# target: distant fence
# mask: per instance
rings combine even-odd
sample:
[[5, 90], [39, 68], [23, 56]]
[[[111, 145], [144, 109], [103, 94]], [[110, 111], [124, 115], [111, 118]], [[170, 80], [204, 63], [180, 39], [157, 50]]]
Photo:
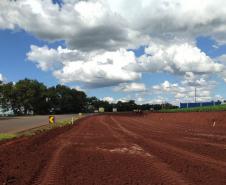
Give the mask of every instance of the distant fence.
[[205, 102], [191, 103], [180, 103], [180, 108], [192, 108], [199, 107], [212, 106], [219, 105], [222, 103], [219, 101], [216, 102], [212, 101], [210, 102]]

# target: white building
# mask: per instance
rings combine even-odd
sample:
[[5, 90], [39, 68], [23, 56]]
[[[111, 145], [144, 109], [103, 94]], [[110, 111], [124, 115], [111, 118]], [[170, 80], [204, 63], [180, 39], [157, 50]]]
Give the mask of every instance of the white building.
[[113, 112], [117, 112], [117, 108], [113, 108], [112, 112], [113, 110]]
[[105, 109], [103, 107], [99, 107], [99, 112], [101, 113], [105, 112]]
[[3, 111], [3, 110], [0, 106], [0, 116], [5, 116], [14, 115], [13, 111], [11, 110], [7, 111]]

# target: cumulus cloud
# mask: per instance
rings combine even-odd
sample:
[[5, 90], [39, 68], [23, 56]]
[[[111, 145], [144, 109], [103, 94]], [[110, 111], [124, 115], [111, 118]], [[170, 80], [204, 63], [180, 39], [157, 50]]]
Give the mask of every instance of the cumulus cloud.
[[214, 59], [217, 61], [219, 61], [223, 63], [224, 64], [226, 64], [226, 54], [224, 54]]
[[218, 57], [214, 58], [214, 60], [220, 62], [225, 66], [223, 71], [219, 74], [223, 79], [226, 83], [226, 54], [224, 54]]
[[65, 48], [63, 48], [60, 46], [56, 49], [49, 48], [48, 46], [39, 47], [34, 45], [31, 45], [31, 49], [30, 52], [27, 53], [27, 59], [33, 62], [37, 65], [37, 67], [45, 71], [61, 67], [63, 64], [63, 63], [72, 61], [85, 60], [86, 58], [85, 53], [81, 52], [77, 50], [72, 50]]
[[5, 80], [6, 82], [6, 79], [0, 72], [0, 81], [4, 82]]
[[224, 6], [226, 1], [222, 0], [213, 1], [207, 0], [203, 3], [195, 0], [160, 0], [157, 2], [154, 0], [142, 0], [138, 1], [124, 0], [107, 1], [99, 0], [77, 1], [65, 0], [61, 7], [57, 4], [53, 4], [51, 0], [44, 0], [40, 1], [32, 0], [24, 0], [16, 1], [0, 0], [0, 6], [1, 10], [0, 15], [0, 28], [5, 29], [11, 29], [20, 28], [35, 35], [40, 38], [51, 41], [60, 40], [65, 40], [70, 47], [76, 48], [82, 50], [91, 50], [102, 49], [106, 50], [117, 49], [121, 47], [129, 48], [133, 45], [140, 46], [153, 38], [162, 40], [185, 41], [194, 41], [197, 36], [209, 35], [215, 37], [224, 35], [226, 31], [225, 22], [226, 12]]
[[87, 91], [79, 86], [74, 86], [76, 87], [72, 87], [70, 88], [74, 89], [78, 91], [82, 91], [85, 92]]
[[180, 83], [185, 86], [198, 87], [213, 87], [217, 85], [216, 81], [210, 80], [208, 75], [195, 75], [194, 73], [190, 72], [186, 72], [185, 76], [184, 74], [184, 80]]
[[159, 94], [167, 96], [172, 96], [174, 100], [173, 104], [178, 104], [181, 102], [194, 102], [195, 98], [195, 94], [196, 96], [196, 100], [199, 101], [209, 101], [213, 100], [214, 97], [213, 90], [216, 86], [217, 85], [216, 81], [211, 80], [206, 76], [200, 75], [202, 76], [196, 76], [190, 73], [185, 75], [185, 79], [179, 83], [171, 83], [168, 81], [164, 81], [163, 83], [156, 85], [153, 86], [152, 89], [156, 94]]
[[188, 1], [186, 0], [161, 0], [157, 1], [153, 0], [142, 0], [138, 1], [134, 0], [119, 0], [113, 1], [107, 0], [110, 2], [112, 9], [122, 15], [128, 19], [131, 26], [136, 29], [153, 37], [157, 37], [165, 40], [168, 39], [168, 40], [182, 38], [186, 40], [189, 39], [189, 40], [200, 35], [208, 35], [212, 36], [216, 38], [220, 41], [225, 41], [225, 38], [223, 38], [223, 33], [225, 33], [225, 23], [226, 19], [224, 18], [226, 13], [225, 8], [221, 6], [226, 4], [224, 0], [207, 0], [204, 2], [193, 0]]
[[[138, 0], [89, 0], [85, 1], [75, 0], [66, 0], [60, 5], [52, 3], [52, 0], [18, 0], [16, 1], [0, 0], [0, 29], [23, 30], [30, 33], [36, 37], [50, 42], [61, 41], [65, 41], [65, 49], [60, 46], [56, 49], [52, 49], [47, 46], [40, 47], [32, 45], [30, 51], [27, 55], [28, 60], [32, 61], [40, 69], [46, 71], [51, 71], [55, 77], [63, 83], [72, 82], [82, 82], [87, 87], [119, 86], [115, 88], [122, 92], [141, 91], [146, 91], [145, 85], [133, 82], [141, 78], [142, 73], [146, 72], [150, 73], [161, 72], [184, 76], [184, 80], [180, 83], [172, 84], [166, 81], [160, 86], [167, 92], [171, 90], [180, 89], [177, 93], [177, 97], [182, 97], [186, 88], [191, 87], [203, 88], [209, 79], [209, 75], [214, 74], [218, 74], [226, 81], [225, 63], [221, 62], [222, 58], [218, 60], [212, 59], [195, 45], [196, 38], [199, 36], [209, 36], [216, 40], [216, 46], [226, 43], [225, 35], [226, 31], [226, 0], [205, 0], [205, 2], [194, 0]], [[141, 57], [137, 58], [132, 50], [141, 46], [146, 46], [145, 52]], [[204, 88], [205, 97], [209, 96], [208, 92]]]
[[224, 67], [223, 65], [215, 62], [208, 56], [198, 48], [188, 43], [167, 45], [168, 44], [152, 43], [145, 49], [145, 54], [140, 57], [138, 64], [130, 64], [127, 69], [138, 71], [157, 72], [161, 71], [176, 74], [184, 74], [188, 72], [199, 74], [207, 74], [212, 73], [219, 72], [223, 71]]
[[176, 90], [178, 88], [178, 84], [174, 83], [176, 84], [172, 84], [168, 81], [164, 81], [162, 84], [158, 85], [154, 85], [153, 88], [154, 90], [159, 91], [163, 91], [167, 92]]
[[85, 50], [107, 49], [109, 50], [121, 47], [130, 47], [140, 45], [148, 40], [148, 38], [156, 38], [164, 40], [182, 40], [189, 41], [194, 40], [197, 36], [204, 35], [211, 36], [225, 43], [226, 21], [225, 0], [206, 0], [205, 3], [194, 0], [161, 0], [157, 1], [153, 0], [142, 0], [138, 1], [134, 0], [105, 0], [71, 1], [65, 0], [61, 7], [57, 4], [53, 4], [51, 0], [44, 0], [40, 1], [34, 0], [24, 0], [16, 1], [0, 0], [0, 6], [1, 10], [0, 15], [0, 28], [7, 29], [11, 29], [20, 28], [35, 35], [40, 38], [51, 41], [60, 40], [65, 40], [68, 45], [73, 48]]
[[88, 87], [99, 87], [116, 85], [120, 83], [127, 82], [139, 79], [142, 74], [124, 69], [124, 67], [130, 64], [136, 63], [136, 57], [132, 51], [128, 51], [124, 49], [120, 49], [117, 51], [86, 53], [88, 52], [80, 52], [76, 50], [62, 49], [64, 48], [59, 47], [56, 49], [50, 49], [46, 46], [40, 48], [36, 46], [32, 46], [30, 51], [27, 55], [29, 60], [35, 62], [42, 70], [53, 69], [53, 75], [63, 83], [72, 82], [83, 82]]
[[70, 48], [84, 50], [107, 50], [118, 49], [118, 47], [124, 47], [133, 46], [137, 39], [140, 41], [144, 39], [138, 31], [129, 28], [125, 19], [119, 14], [112, 12], [108, 4], [102, 0], [78, 1], [65, 1], [60, 8], [58, 4], [53, 4], [51, 0], [44, 0], [40, 1], [34, 0], [24, 0], [16, 1], [0, 0], [0, 6], [1, 10], [0, 15], [0, 28], [5, 29], [12, 29], [19, 28], [31, 33], [40, 38], [49, 41], [64, 40]]
[[110, 103], [114, 103], [115, 101], [113, 97], [111, 97], [107, 96], [109, 97], [105, 97], [101, 100], [109, 102]]
[[130, 83], [122, 83], [115, 87], [114, 89], [115, 91], [128, 92], [142, 92], [146, 91], [146, 87], [145, 84], [141, 83], [137, 83], [134, 82]]
[[[95, 60], [94, 62], [90, 61], [92, 62], [80, 62], [74, 63], [72, 62], [68, 63], [64, 66], [62, 70], [58, 70], [53, 73], [55, 77], [61, 81], [62, 83], [73, 82], [82, 82], [84, 83], [86, 87], [93, 88], [111, 86], [117, 85], [118, 84], [124, 82], [132, 81], [137, 79], [140, 77], [138, 73], [130, 72], [128, 72], [122, 69], [118, 66], [110, 65], [100, 66], [102, 65], [96, 65], [96, 64]], [[120, 73], [120, 76], [116, 75]]]

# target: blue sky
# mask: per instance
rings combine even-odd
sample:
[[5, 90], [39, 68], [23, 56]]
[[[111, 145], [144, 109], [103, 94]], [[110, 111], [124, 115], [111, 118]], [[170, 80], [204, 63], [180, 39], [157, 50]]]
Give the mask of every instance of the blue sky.
[[[184, 27], [179, 26], [187, 23], [190, 18], [184, 11], [178, 11], [178, 15], [173, 15], [175, 20], [185, 14], [179, 25], [172, 19], [171, 10], [177, 0], [167, 0], [170, 6], [166, 8], [164, 3], [160, 1], [157, 7], [164, 8], [165, 12], [159, 15], [153, 7], [153, 1], [146, 1], [146, 7], [140, 6], [137, 1], [137, 7], [144, 11], [151, 5], [151, 10], [138, 19], [132, 7], [125, 11], [120, 8], [127, 4], [126, 0], [113, 3], [107, 1], [109, 6], [101, 2], [85, 1], [81, 2], [75, 1], [66, 1], [59, 7], [50, 0], [11, 2], [3, 0], [0, 8], [6, 10], [0, 13], [0, 75], [7, 82], [28, 78], [36, 79], [50, 87], [59, 83], [75, 88], [84, 90], [88, 95], [111, 101], [135, 99], [139, 103], [159, 103], [166, 101], [176, 104], [186, 101], [193, 101], [194, 97], [193, 92], [196, 87], [199, 93], [198, 101], [207, 101], [225, 98], [225, 84], [226, 76], [225, 69], [226, 43], [222, 37], [226, 34], [226, 30], [217, 31], [216, 26], [220, 27], [223, 25], [211, 25], [211, 21], [204, 20], [221, 18], [225, 13], [219, 9], [219, 15], [210, 18], [204, 7], [213, 6], [210, 0], [203, 8], [202, 22], [204, 26], [193, 31], [189, 26]], [[157, 20], [162, 18], [162, 24], [167, 28], [162, 29], [155, 20], [155, 15]], [[20, 16], [20, 10], [23, 5], [26, 17]], [[192, 8], [188, 10], [199, 17], [199, 12]], [[10, 12], [18, 11], [18, 18], [12, 17]], [[192, 28], [199, 24], [199, 20], [190, 23]], [[181, 10], [185, 9], [186, 1], [181, 1]], [[169, 22], [174, 26], [167, 30]], [[170, 19], [164, 23], [164, 16]], [[116, 16], [124, 17], [123, 21]], [[123, 23], [124, 19], [131, 24]], [[83, 8], [90, 10], [88, 14]], [[150, 21], [150, 12], [153, 16]], [[108, 11], [108, 19], [105, 18]], [[195, 0], [190, 2], [195, 4]], [[51, 19], [45, 17], [55, 17]]]

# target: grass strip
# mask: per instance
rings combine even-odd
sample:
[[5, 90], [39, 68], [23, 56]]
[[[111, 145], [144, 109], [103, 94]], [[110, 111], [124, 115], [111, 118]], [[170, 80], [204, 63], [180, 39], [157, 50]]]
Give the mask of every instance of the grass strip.
[[17, 134], [12, 134], [4, 133], [0, 133], [0, 141], [5, 140], [12, 139], [17, 137]]
[[220, 111], [226, 111], [226, 104], [222, 104], [224, 105], [209, 106], [201, 107], [189, 108], [185, 108], [169, 109], [163, 109], [159, 111], [161, 112], [170, 112], [168, 113], [173, 112], [171, 113], [176, 112], [205, 112]]

